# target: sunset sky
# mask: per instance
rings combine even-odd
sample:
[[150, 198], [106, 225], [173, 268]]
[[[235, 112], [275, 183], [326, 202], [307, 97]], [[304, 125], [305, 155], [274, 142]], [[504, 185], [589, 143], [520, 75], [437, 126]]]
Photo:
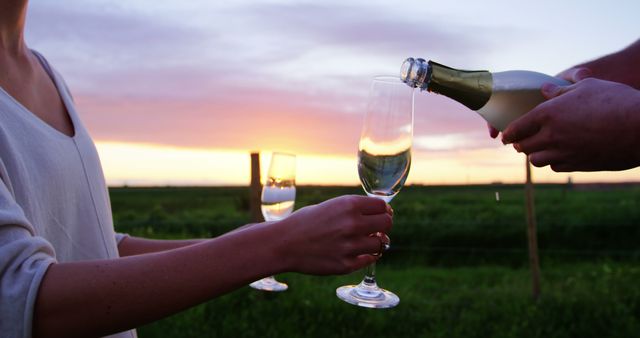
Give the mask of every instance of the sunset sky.
[[[298, 154], [298, 184], [358, 184], [355, 156], [371, 77], [381, 74], [397, 75], [402, 61], [409, 56], [431, 59], [458, 68], [492, 70], [528, 69], [555, 74], [572, 65], [624, 48], [640, 37], [640, 1], [417, 1], [154, 1], [41, 0], [30, 2], [26, 39], [30, 46], [44, 54], [64, 76], [77, 103], [82, 118], [95, 140], [110, 185], [243, 185], [249, 182], [249, 151], [262, 151], [263, 168], [268, 162], [269, 151], [286, 151]], [[524, 177], [524, 156], [488, 137], [485, 123], [477, 114], [446, 98], [421, 92], [416, 99], [413, 163], [408, 184], [444, 184], [504, 182], [521, 182]], [[599, 181], [640, 181], [640, 169], [618, 172], [569, 174], [574, 182]], [[565, 182], [569, 176], [544, 168], [533, 171], [537, 182]]]

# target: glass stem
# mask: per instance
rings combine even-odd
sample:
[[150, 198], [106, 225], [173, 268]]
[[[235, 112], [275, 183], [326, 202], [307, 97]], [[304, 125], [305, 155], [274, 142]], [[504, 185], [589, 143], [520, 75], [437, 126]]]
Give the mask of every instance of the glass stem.
[[368, 286], [376, 286], [376, 281], [375, 277], [376, 269], [376, 262], [373, 262], [373, 263], [368, 266], [367, 266], [363, 283]]

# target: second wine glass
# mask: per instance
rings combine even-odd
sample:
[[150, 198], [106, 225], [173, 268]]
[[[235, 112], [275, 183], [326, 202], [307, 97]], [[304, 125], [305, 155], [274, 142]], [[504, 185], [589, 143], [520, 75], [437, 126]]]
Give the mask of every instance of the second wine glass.
[[[365, 120], [360, 139], [358, 155], [358, 171], [360, 180], [365, 191], [368, 196], [379, 198], [388, 203], [393, 199], [400, 190], [408, 176], [411, 162], [411, 150], [413, 134], [413, 89], [407, 86], [398, 77], [382, 76], [375, 77], [372, 83], [368, 102]], [[374, 261], [367, 269], [364, 278], [360, 284], [343, 286], [336, 290], [337, 296], [346, 302], [363, 307], [374, 308], [388, 308], [396, 306], [399, 302], [399, 297], [392, 292], [381, 288], [377, 286]], [[376, 234], [382, 238], [383, 234]], [[383, 243], [381, 238], [381, 252]]]
[[[288, 153], [275, 152], [272, 156], [266, 181], [261, 194], [261, 210], [265, 221], [276, 221], [284, 219], [293, 212], [296, 194], [295, 182], [296, 162], [296, 156]], [[288, 288], [287, 284], [279, 282], [272, 276], [250, 283], [250, 287], [265, 291], [284, 291]]]

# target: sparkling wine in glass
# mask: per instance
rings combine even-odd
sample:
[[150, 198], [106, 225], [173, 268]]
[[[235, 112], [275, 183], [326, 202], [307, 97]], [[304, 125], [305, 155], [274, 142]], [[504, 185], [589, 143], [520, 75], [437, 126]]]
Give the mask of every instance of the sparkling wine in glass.
[[[373, 79], [369, 96], [365, 120], [359, 144], [358, 157], [358, 171], [361, 183], [368, 196], [379, 198], [388, 203], [393, 199], [400, 190], [408, 177], [411, 161], [411, 150], [413, 134], [413, 89], [406, 86], [399, 78], [390, 76], [380, 76]], [[375, 262], [366, 269], [365, 277], [360, 284], [343, 286], [337, 289], [336, 293], [339, 298], [351, 304], [369, 308], [388, 308], [396, 306], [399, 302], [399, 297], [390, 291], [381, 288], [377, 285], [375, 271]]]
[[[272, 156], [268, 172], [267, 179], [262, 191], [261, 198], [261, 211], [266, 221], [276, 221], [284, 219], [293, 211], [296, 193], [295, 182], [296, 160], [296, 156], [291, 154], [276, 152]], [[284, 291], [288, 288], [287, 284], [279, 282], [272, 276], [254, 282], [249, 285], [253, 288], [266, 291]]]

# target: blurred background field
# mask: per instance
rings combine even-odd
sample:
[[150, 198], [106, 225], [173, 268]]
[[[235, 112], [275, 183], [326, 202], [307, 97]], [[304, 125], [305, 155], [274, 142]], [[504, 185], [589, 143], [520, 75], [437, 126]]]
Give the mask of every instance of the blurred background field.
[[[527, 249], [523, 185], [496, 185], [470, 186], [407, 186], [392, 203], [395, 211], [392, 247], [378, 265], [379, 282], [399, 295], [402, 301], [396, 309], [370, 310], [349, 305], [335, 298], [335, 288], [344, 284], [360, 282], [362, 272], [336, 277], [321, 277], [286, 274], [277, 277], [290, 284], [290, 290], [280, 294], [268, 294], [244, 287], [232, 293], [139, 329], [139, 337], [389, 337], [637, 337], [640, 331], [640, 184], [537, 185], [535, 194], [542, 276], [542, 296], [538, 302], [532, 301]], [[111, 199], [116, 230], [134, 235], [156, 238], [214, 237], [249, 222], [249, 189], [244, 187], [168, 188], [111, 188]], [[296, 209], [344, 194], [362, 194], [359, 187], [321, 187], [303, 186], [298, 188]]]

